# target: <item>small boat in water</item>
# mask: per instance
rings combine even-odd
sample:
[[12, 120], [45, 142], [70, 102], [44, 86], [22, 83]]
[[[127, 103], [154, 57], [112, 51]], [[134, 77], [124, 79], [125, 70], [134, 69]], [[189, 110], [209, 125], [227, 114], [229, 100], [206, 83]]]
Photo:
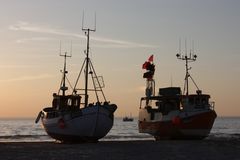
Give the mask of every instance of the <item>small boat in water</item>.
[[[104, 137], [111, 129], [113, 125], [114, 119], [114, 113], [117, 108], [116, 104], [111, 104], [107, 101], [102, 89], [104, 86], [102, 77], [97, 76], [95, 70], [89, 57], [89, 37], [90, 31], [96, 31], [89, 29], [83, 29], [87, 38], [87, 50], [85, 51], [86, 57], [84, 61], [74, 86], [71, 94], [67, 94], [68, 87], [67, 87], [66, 83], [70, 81], [67, 78], [66, 62], [66, 58], [70, 56], [65, 52], [64, 56], [64, 67], [62, 72], [63, 76], [60, 88], [58, 92], [53, 94], [52, 106], [44, 108], [39, 114], [35, 122], [37, 123], [40, 119], [44, 128], [48, 135], [57, 140], [63, 142], [74, 142], [72, 143], [81, 142], [96, 142], [100, 139]], [[77, 88], [78, 83], [82, 72], [84, 72], [84, 89]], [[96, 103], [89, 103], [90, 99], [89, 93], [91, 90], [95, 97]], [[92, 80], [92, 84], [91, 82], [93, 88], [89, 88], [89, 81], [90, 77]], [[100, 98], [104, 100], [100, 102]]]
[[[155, 66], [153, 62], [153, 54], [143, 65], [143, 69], [146, 69], [147, 71], [143, 76], [146, 80], [147, 84], [146, 89], [146, 96], [141, 98], [139, 114], [138, 128], [140, 133], [146, 133], [150, 134], [155, 137], [156, 140], [167, 139], [202, 139], [208, 136], [212, 128], [214, 121], [217, 116], [216, 112], [214, 110], [214, 102], [209, 102], [210, 96], [209, 94], [203, 94], [194, 81], [189, 72], [190, 68], [188, 67], [188, 63], [196, 60], [197, 56], [190, 53], [190, 56], [185, 55], [177, 54], [177, 58], [186, 61], [186, 70], [184, 90], [182, 94], [181, 87], [172, 87], [160, 88], [158, 93], [159, 94], [155, 95], [155, 82], [153, 78], [155, 70]], [[197, 89], [196, 94], [189, 94], [189, 77]]]
[[130, 114], [130, 117], [127, 116], [123, 117], [123, 121], [125, 122], [129, 122], [134, 121], [134, 119]]

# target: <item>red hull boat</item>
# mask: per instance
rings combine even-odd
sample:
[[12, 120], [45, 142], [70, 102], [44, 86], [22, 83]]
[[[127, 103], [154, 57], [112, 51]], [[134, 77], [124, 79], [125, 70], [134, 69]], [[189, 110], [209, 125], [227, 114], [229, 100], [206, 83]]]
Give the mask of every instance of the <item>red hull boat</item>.
[[[217, 116], [216, 112], [214, 110], [214, 102], [209, 102], [210, 95], [206, 94], [202, 94], [202, 92], [197, 86], [195, 82], [193, 81], [197, 88], [196, 94], [188, 94], [188, 79], [189, 77], [193, 80], [189, 73], [188, 62], [196, 60], [196, 55], [192, 56], [190, 53], [190, 57], [184, 56], [181, 57], [178, 53], [177, 57], [186, 61], [186, 73], [184, 90], [183, 95], [180, 87], [174, 87], [160, 88], [157, 97], [154, 92], [155, 82], [153, 78], [155, 67], [152, 61], [148, 62], [143, 65], [143, 68], [148, 70], [143, 77], [147, 79], [146, 96], [141, 98], [139, 114], [139, 118], [138, 125], [140, 133], [146, 133], [150, 134], [154, 136], [156, 140], [165, 139], [202, 139], [208, 136], [212, 128], [214, 121]], [[152, 67], [148, 67], [149, 64]]]

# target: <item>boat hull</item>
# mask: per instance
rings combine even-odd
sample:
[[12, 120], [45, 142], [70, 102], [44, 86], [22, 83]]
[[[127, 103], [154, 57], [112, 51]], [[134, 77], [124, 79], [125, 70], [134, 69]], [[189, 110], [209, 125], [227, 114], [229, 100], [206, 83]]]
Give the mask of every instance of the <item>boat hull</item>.
[[214, 110], [205, 110], [207, 111], [189, 112], [176, 112], [176, 114], [173, 114], [167, 117], [162, 116], [161, 120], [156, 120], [152, 121], [144, 119], [142, 120], [140, 119], [138, 123], [139, 131], [141, 133], [148, 133], [154, 136], [156, 140], [165, 139], [202, 139], [208, 136], [212, 128], [215, 119], [217, 115], [216, 114]]
[[100, 106], [94, 106], [90, 107], [87, 107], [74, 112], [65, 113], [59, 116], [53, 118], [49, 118], [45, 116], [42, 117], [42, 123], [48, 135], [55, 139], [60, 141], [63, 142], [79, 142], [98, 141], [98, 139], [102, 138], [107, 135], [108, 131], [109, 132], [113, 125], [113, 119], [114, 121], [113, 113], [114, 111], [106, 107]]

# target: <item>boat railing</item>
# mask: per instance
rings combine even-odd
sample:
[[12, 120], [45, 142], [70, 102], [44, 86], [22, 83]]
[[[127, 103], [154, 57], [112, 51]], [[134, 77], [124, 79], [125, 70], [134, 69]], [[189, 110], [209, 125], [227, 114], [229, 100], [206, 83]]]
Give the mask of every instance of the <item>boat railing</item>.
[[214, 110], [215, 104], [215, 103], [216, 102], [213, 101], [209, 102], [209, 103], [211, 111], [212, 110]]
[[71, 113], [71, 116], [82, 115], [82, 113], [80, 109], [72, 109], [68, 108], [68, 109], [57, 110], [53, 108], [49, 107], [48, 108], [44, 108], [43, 111], [43, 115], [47, 118], [55, 118], [61, 116], [65, 116], [63, 115]]
[[50, 108], [44, 108], [43, 112], [44, 110], [43, 114], [44, 112], [44, 116], [46, 116], [46, 118], [54, 118], [59, 116], [59, 111], [58, 111], [54, 109], [49, 107]]

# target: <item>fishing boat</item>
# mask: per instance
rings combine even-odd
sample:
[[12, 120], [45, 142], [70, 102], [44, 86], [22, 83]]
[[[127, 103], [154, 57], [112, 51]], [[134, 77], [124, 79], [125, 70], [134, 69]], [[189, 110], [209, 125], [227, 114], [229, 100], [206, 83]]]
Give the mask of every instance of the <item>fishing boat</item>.
[[[91, 31], [96, 31], [88, 28], [83, 30], [87, 38], [87, 48], [85, 52], [86, 57], [78, 75], [74, 87], [69, 84], [70, 87], [72, 87], [72, 90], [69, 94], [68, 92], [67, 82], [69, 82], [67, 75], [68, 72], [66, 68], [66, 57], [72, 57], [65, 52], [65, 54], [59, 54], [64, 57], [64, 67], [63, 67], [61, 84], [58, 93], [53, 93], [53, 97], [52, 106], [44, 108], [38, 115], [35, 122], [37, 123], [41, 119], [43, 127], [49, 136], [61, 142], [73, 143], [80, 142], [96, 142], [100, 139], [107, 135], [107, 134], [111, 129], [113, 125], [114, 121], [114, 113], [118, 106], [107, 101], [103, 91], [104, 83], [102, 76], [97, 76], [89, 55], [89, 36]], [[84, 86], [81, 88], [77, 87], [81, 77], [85, 77], [83, 79]], [[90, 95], [95, 95], [95, 102], [89, 103], [90, 99]], [[83, 71], [85, 75], [81, 76]], [[92, 83], [89, 82], [91, 78]]]
[[134, 119], [130, 113], [130, 116], [127, 116], [123, 117], [123, 122], [130, 122], [134, 121]]
[[[215, 103], [210, 100], [210, 94], [203, 94], [193, 79], [189, 72], [190, 68], [189, 66], [189, 62], [194, 62], [197, 58], [196, 54], [191, 54], [190, 51], [190, 55], [176, 54], [177, 58], [185, 61], [186, 71], [184, 88], [183, 93], [180, 87], [172, 87], [159, 88], [158, 94], [155, 96], [155, 82], [154, 80], [155, 66], [153, 62], [153, 54], [143, 65], [143, 69], [147, 69], [143, 76], [146, 80], [146, 87], [145, 94], [146, 96], [141, 98], [140, 103], [139, 116], [138, 127], [140, 133], [147, 133], [154, 136], [155, 140], [168, 139], [202, 139], [208, 136], [211, 130], [217, 115], [214, 109]], [[190, 78], [197, 89], [195, 94], [189, 93], [189, 80]]]

